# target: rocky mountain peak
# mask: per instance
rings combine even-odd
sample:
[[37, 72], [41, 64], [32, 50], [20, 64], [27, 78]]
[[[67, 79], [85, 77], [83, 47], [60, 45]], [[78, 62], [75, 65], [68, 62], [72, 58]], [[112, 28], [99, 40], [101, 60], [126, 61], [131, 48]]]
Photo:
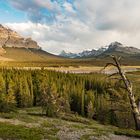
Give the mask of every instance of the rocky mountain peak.
[[90, 50], [85, 50], [79, 53], [72, 53], [70, 52], [68, 53], [63, 50], [59, 55], [64, 57], [71, 58], [77, 58], [88, 57], [92, 57], [97, 56], [104, 52], [106, 49], [107, 48], [102, 48], [104, 47], [100, 48], [97, 50], [94, 49]]
[[109, 45], [107, 50], [105, 51], [107, 52], [111, 52], [109, 53], [113, 52], [111, 53], [118, 52], [128, 54], [139, 54], [140, 53], [140, 49], [134, 47], [126, 46], [118, 42], [114, 42]]
[[40, 49], [40, 48], [37, 43], [37, 42], [33, 40], [30, 38], [25, 38], [21, 36], [16, 32], [7, 27], [4, 27], [4, 26], [0, 24], [0, 47], [5, 47], [3, 46], [9, 47], [24, 48], [31, 48]]
[[114, 42], [113, 42], [107, 47], [110, 49], [117, 48], [118, 47], [122, 47], [124, 46], [120, 43], [116, 41]]
[[110, 45], [114, 46], [115, 45], [123, 45], [119, 42], [115, 41], [115, 42], [110, 43]]

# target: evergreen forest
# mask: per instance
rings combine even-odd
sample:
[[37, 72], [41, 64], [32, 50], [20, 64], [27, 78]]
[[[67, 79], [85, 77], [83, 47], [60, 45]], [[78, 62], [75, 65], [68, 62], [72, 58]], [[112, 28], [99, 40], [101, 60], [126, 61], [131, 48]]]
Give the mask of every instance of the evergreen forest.
[[[42, 68], [41, 70], [22, 70], [11, 68], [12, 69], [1, 68], [0, 71], [0, 112], [9, 112], [14, 111], [18, 108], [42, 107], [42, 115], [49, 117], [59, 117], [63, 114], [69, 113], [81, 115], [83, 117], [91, 119], [96, 120], [103, 124], [109, 124], [124, 128], [134, 128], [134, 122], [127, 95], [126, 91], [121, 88], [121, 82], [117, 82], [112, 79], [108, 79], [106, 75], [102, 74], [93, 73], [89, 74], [76, 74], [64, 73], [46, 70]], [[136, 99], [138, 103], [139, 100], [139, 86], [135, 86]]]

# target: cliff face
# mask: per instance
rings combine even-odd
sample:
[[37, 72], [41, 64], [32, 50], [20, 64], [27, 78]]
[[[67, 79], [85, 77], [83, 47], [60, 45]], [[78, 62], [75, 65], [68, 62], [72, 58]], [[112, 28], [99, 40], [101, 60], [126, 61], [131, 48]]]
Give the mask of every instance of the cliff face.
[[[17, 33], [10, 29], [5, 27], [0, 24], [0, 47], [5, 47], [3, 46], [10, 47], [25, 48], [31, 48], [40, 49], [40, 48], [37, 43], [38, 42], [34, 41], [30, 38], [24, 38], [22, 37]], [[1, 52], [3, 50], [1, 49], [0, 49]]]

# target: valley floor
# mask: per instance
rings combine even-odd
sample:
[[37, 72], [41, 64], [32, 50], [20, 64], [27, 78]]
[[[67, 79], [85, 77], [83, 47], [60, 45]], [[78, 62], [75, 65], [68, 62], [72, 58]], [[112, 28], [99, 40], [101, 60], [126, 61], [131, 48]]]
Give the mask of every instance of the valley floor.
[[[103, 68], [105, 67], [94, 66], [90, 66], [88, 67], [84, 66], [80, 66], [78, 67], [46, 67], [45, 69], [58, 71], [61, 72], [69, 73], [67, 72], [72, 73], [97, 73], [95, 72], [100, 73], [111, 74], [116, 72], [116, 68], [115, 70], [114, 67], [109, 67], [105, 69]], [[140, 66], [122, 66], [123, 71], [128, 72], [138, 71], [140, 70]]]
[[[61, 72], [68, 73], [83, 74], [96, 73], [111, 74], [117, 72], [115, 68], [113, 67], [109, 67], [105, 69], [103, 68], [105, 67], [97, 66], [78, 66], [76, 67], [70, 66], [66, 67], [43, 67], [44, 68], [43, 69], [56, 71]], [[122, 66], [122, 70], [126, 72], [131, 72], [140, 71], [140, 66]], [[42, 68], [42, 67], [27, 67], [29, 66], [25, 67], [25, 66], [23, 67], [13, 67], [17, 69], [31, 70], [29, 69], [34, 70], [41, 70]], [[5, 68], [8, 68], [6, 69], [10, 68], [9, 69], [14, 68], [10, 66]]]
[[104, 125], [102, 125], [95, 121], [83, 118], [77, 115], [71, 114], [62, 114], [61, 117], [57, 118], [50, 118], [41, 115], [41, 109], [39, 108], [28, 108], [23, 110], [19, 110], [15, 112], [9, 113], [1, 113], [0, 116], [0, 140], [31, 140], [136, 140], [140, 139], [140, 132], [138, 131], [131, 130], [127, 129], [120, 129], [116, 127]]

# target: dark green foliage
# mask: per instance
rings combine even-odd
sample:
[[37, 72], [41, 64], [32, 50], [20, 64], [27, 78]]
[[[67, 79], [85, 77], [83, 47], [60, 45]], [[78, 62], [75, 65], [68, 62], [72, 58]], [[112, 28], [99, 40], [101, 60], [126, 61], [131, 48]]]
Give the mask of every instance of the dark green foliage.
[[68, 74], [63, 73], [45, 70], [29, 70], [7, 69], [0, 69], [0, 111], [3, 112], [10, 111], [17, 107], [19, 108], [37, 106], [42, 106], [43, 112], [48, 116], [58, 116], [62, 112], [71, 112], [87, 117], [95, 119], [103, 123], [107, 123], [122, 127], [133, 127], [134, 125], [133, 117], [131, 113], [127, 95], [124, 90], [117, 88], [120, 86], [116, 86], [116, 82], [112, 81], [106, 82], [106, 76], [101, 74], [74, 74], [66, 73]]
[[5, 112], [11, 110], [12, 110], [15, 105], [16, 101], [15, 103], [14, 88], [15, 86], [13, 81], [11, 81], [13, 80], [9, 78], [8, 80], [4, 80], [4, 78], [0, 73], [0, 87], [1, 85], [0, 90], [0, 110], [1, 112]]
[[40, 90], [41, 88], [41, 104], [43, 111], [44, 113], [45, 111], [46, 116], [51, 117], [53, 117], [57, 115], [57, 102], [58, 96], [50, 85], [50, 84], [45, 83], [47, 82], [42, 82], [41, 85]]

